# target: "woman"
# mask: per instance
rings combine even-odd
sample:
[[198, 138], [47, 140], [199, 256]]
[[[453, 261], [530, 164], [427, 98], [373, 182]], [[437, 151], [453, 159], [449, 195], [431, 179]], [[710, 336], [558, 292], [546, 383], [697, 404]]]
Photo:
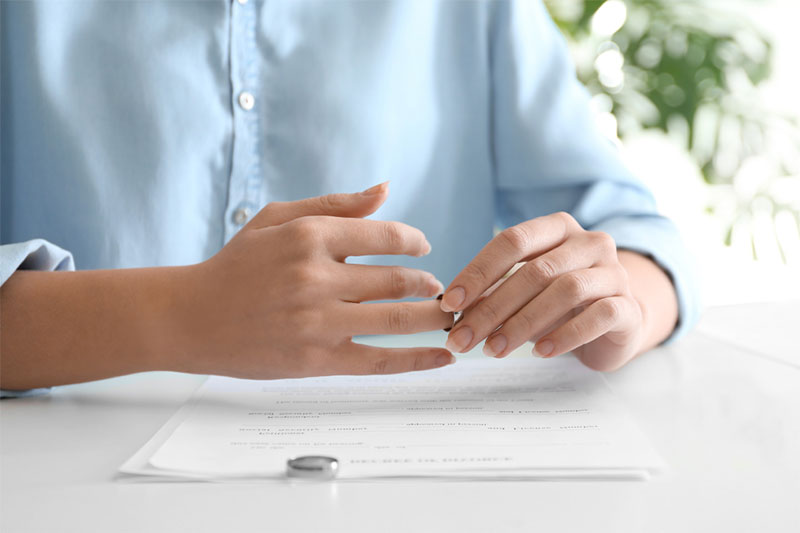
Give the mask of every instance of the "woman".
[[[485, 353], [501, 357], [527, 340], [536, 340], [535, 354], [551, 357], [572, 350], [590, 367], [608, 371], [691, 326], [697, 313], [693, 275], [675, 227], [657, 213], [651, 195], [621, 163], [614, 147], [595, 130], [585, 90], [577, 82], [563, 41], [540, 2], [322, 2], [235, 0], [229, 3], [2, 3], [2, 65], [2, 389], [24, 390], [157, 369], [263, 378], [421, 370], [454, 362], [450, 351], [465, 352], [486, 338]], [[450, 331], [447, 347], [388, 350], [351, 343], [352, 335], [413, 332], [452, 326], [452, 311], [463, 311], [463, 319]], [[366, 303], [370, 301], [434, 296], [443, 286], [436, 279], [450, 281], [442, 300]], [[519, 261], [526, 264], [503, 282], [503, 275]], [[380, 207], [379, 220], [365, 219]]]

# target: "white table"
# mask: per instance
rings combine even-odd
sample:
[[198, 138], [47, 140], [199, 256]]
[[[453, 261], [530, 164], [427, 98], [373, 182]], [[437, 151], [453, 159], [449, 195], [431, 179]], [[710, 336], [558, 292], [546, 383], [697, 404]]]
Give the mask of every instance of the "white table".
[[[116, 471], [173, 413], [202, 381], [203, 377], [156, 372], [61, 388], [46, 396], [0, 402], [0, 528], [1, 532], [40, 531], [114, 532], [119, 531], [235, 531], [251, 529], [275, 531], [641, 531], [653, 532], [716, 531], [731, 532], [800, 531], [800, 368], [768, 358], [770, 353], [759, 353], [756, 341], [737, 349], [743, 333], [737, 330], [737, 341], [720, 340], [719, 317], [731, 310], [711, 310], [703, 323], [712, 324], [713, 336], [699, 329], [673, 346], [657, 349], [607, 377], [613, 389], [627, 403], [635, 418], [671, 467], [667, 475], [648, 481], [477, 482], [402, 480], [398, 481], [309, 483], [269, 482], [261, 483], [131, 482], [118, 479]], [[785, 318], [784, 345], [790, 347], [799, 324], [797, 311]], [[738, 309], [743, 314], [763, 313], [757, 305]], [[754, 329], [752, 340], [757, 341], [760, 332]]]

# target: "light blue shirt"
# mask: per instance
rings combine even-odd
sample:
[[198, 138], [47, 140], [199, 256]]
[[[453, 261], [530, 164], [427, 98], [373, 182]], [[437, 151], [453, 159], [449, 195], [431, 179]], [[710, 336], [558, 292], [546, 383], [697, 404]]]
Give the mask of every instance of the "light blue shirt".
[[[692, 325], [699, 309], [693, 271], [675, 227], [657, 213], [653, 197], [621, 162], [614, 146], [596, 130], [586, 92], [576, 80], [564, 41], [539, 1], [229, 1], [197, 2], [0, 2], [2, 19], [2, 227], [2, 246], [0, 283], [20, 267], [71, 267], [53, 244], [71, 253], [79, 269], [191, 264], [213, 256], [265, 203], [361, 189], [391, 179], [391, 196], [376, 218], [404, 221], [423, 230], [434, 248], [426, 258], [369, 258], [370, 262], [403, 264], [428, 270], [447, 284], [491, 238], [494, 230], [560, 210], [570, 211], [584, 227], [610, 233], [619, 245], [652, 256], [672, 277], [680, 299], [680, 332]], [[51, 261], [25, 260], [35, 250], [51, 256]]]

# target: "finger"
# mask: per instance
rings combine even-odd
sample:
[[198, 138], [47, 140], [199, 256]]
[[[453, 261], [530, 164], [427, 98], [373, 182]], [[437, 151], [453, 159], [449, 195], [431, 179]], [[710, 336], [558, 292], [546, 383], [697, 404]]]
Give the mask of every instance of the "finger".
[[507, 278], [503, 278], [494, 284], [489, 288], [481, 295], [476, 299], [467, 307], [462, 311], [461, 318], [465, 317], [470, 311], [476, 307], [492, 294], [505, 282]]
[[389, 192], [388, 181], [358, 193], [343, 193], [326, 195], [288, 202], [272, 202], [266, 206], [247, 224], [247, 228], [260, 228], [279, 225], [292, 220], [305, 216], [326, 215], [330, 216], [363, 218], [373, 213], [385, 202]]
[[340, 299], [350, 302], [360, 302], [387, 299], [400, 299], [408, 297], [418, 297], [429, 298], [441, 293], [443, 289], [442, 284], [431, 274], [421, 270], [395, 266], [379, 266], [352, 264], [340, 264], [335, 264], [337, 284], [336, 293]]
[[453, 325], [453, 313], [444, 312], [440, 309], [438, 300], [426, 300], [428, 301], [387, 303], [359, 304], [347, 303], [340, 313], [336, 313], [335, 319], [338, 330], [346, 332], [350, 335], [390, 334], [406, 334], [444, 329]]
[[337, 351], [336, 359], [337, 363], [330, 374], [360, 375], [375, 374], [391, 374], [439, 368], [454, 363], [455, 359], [451, 353], [441, 348], [385, 348], [369, 346], [351, 342], [343, 343], [341, 350]]
[[[554, 323], [544, 330], [537, 335], [531, 337], [531, 338], [527, 340], [533, 343], [539, 342], [540, 338], [544, 337], [576, 316], [583, 311], [587, 307], [583, 306], [579, 306], [567, 313], [560, 318]], [[504, 354], [508, 356], [508, 353]]]
[[594, 246], [588, 233], [573, 236], [560, 246], [525, 263], [509, 278], [497, 288], [491, 296], [486, 298], [479, 304], [474, 303], [465, 311], [462, 325], [470, 327], [473, 334], [472, 343], [464, 348], [468, 350], [481, 341], [529, 302], [535, 298], [556, 279], [568, 272], [588, 268], [596, 263], [602, 252]]
[[[473, 301], [471, 305], [466, 308], [460, 313], [456, 312], [454, 314], [454, 322], [451, 327], [444, 328], [444, 331], [449, 333], [451, 330], [461, 323], [464, 318], [469, 311], [480, 304], [494, 292], [507, 278], [504, 277], [489, 288], [483, 294]], [[439, 300], [441, 300], [442, 295], [440, 295]]]
[[[636, 310], [633, 304], [629, 299], [622, 297], [611, 297], [598, 300], [587, 307], [584, 311], [543, 337], [538, 340], [534, 349], [534, 354], [543, 357], [553, 357], [576, 349], [597, 339], [613, 330], [623, 328], [628, 324], [633, 324], [636, 316]], [[613, 368], [603, 368], [599, 362], [584, 361], [590, 368], [611, 370]]]
[[[490, 335], [484, 347], [484, 352], [491, 356], [503, 356], [533, 337], [537, 337], [548, 330], [562, 317], [577, 307], [587, 305], [602, 298], [620, 295], [625, 288], [624, 278], [616, 267], [597, 267], [567, 273], [556, 280], [539, 295], [506, 321], [498, 330]], [[453, 349], [450, 342], [448, 348]]]
[[296, 225], [308, 224], [316, 227], [310, 230], [322, 234], [327, 249], [335, 259], [342, 261], [349, 256], [378, 255], [401, 255], [422, 256], [430, 252], [431, 247], [421, 230], [400, 222], [334, 217], [308, 217], [294, 222]]
[[492, 239], [456, 277], [446, 290], [441, 306], [443, 310], [452, 311], [462, 310], [469, 305], [490, 286], [497, 281], [512, 267], [518, 262], [543, 253], [561, 244], [571, 234], [581, 229], [571, 216], [565, 213], [556, 213], [551, 215], [540, 217], [506, 229]]
[[486, 298], [487, 298], [497, 290], [501, 286], [507, 281], [508, 277], [503, 277], [487, 289], [485, 290], [483, 294], [473, 301], [471, 305], [467, 307], [463, 310], [463, 314], [469, 311]]

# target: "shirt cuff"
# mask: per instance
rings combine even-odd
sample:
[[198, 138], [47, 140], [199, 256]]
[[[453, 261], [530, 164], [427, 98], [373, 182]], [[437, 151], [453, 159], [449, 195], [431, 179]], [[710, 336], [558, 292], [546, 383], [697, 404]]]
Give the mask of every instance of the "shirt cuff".
[[[17, 270], [70, 271], [75, 269], [74, 261], [71, 253], [42, 239], [36, 239], [24, 242], [0, 245], [0, 285], [4, 284]], [[0, 398], [15, 398], [39, 395], [47, 393], [50, 389], [46, 388], [24, 390], [0, 390]]]
[[663, 269], [671, 279], [677, 295], [679, 316], [676, 327], [664, 343], [671, 343], [686, 334], [698, 321], [702, 306], [697, 269], [681, 238], [679, 231], [669, 219], [655, 215], [616, 217], [604, 220], [594, 225], [591, 229], [608, 233], [615, 239], [617, 248], [633, 251], [648, 257]]
[[4, 284], [17, 270], [71, 271], [75, 269], [73, 258], [71, 253], [43, 239], [36, 239], [19, 243], [0, 245], [0, 285]]
[[38, 389], [18, 390], [6, 390], [0, 389], [0, 399], [19, 398], [43, 395], [49, 393], [51, 389], [49, 388], [36, 388]]

